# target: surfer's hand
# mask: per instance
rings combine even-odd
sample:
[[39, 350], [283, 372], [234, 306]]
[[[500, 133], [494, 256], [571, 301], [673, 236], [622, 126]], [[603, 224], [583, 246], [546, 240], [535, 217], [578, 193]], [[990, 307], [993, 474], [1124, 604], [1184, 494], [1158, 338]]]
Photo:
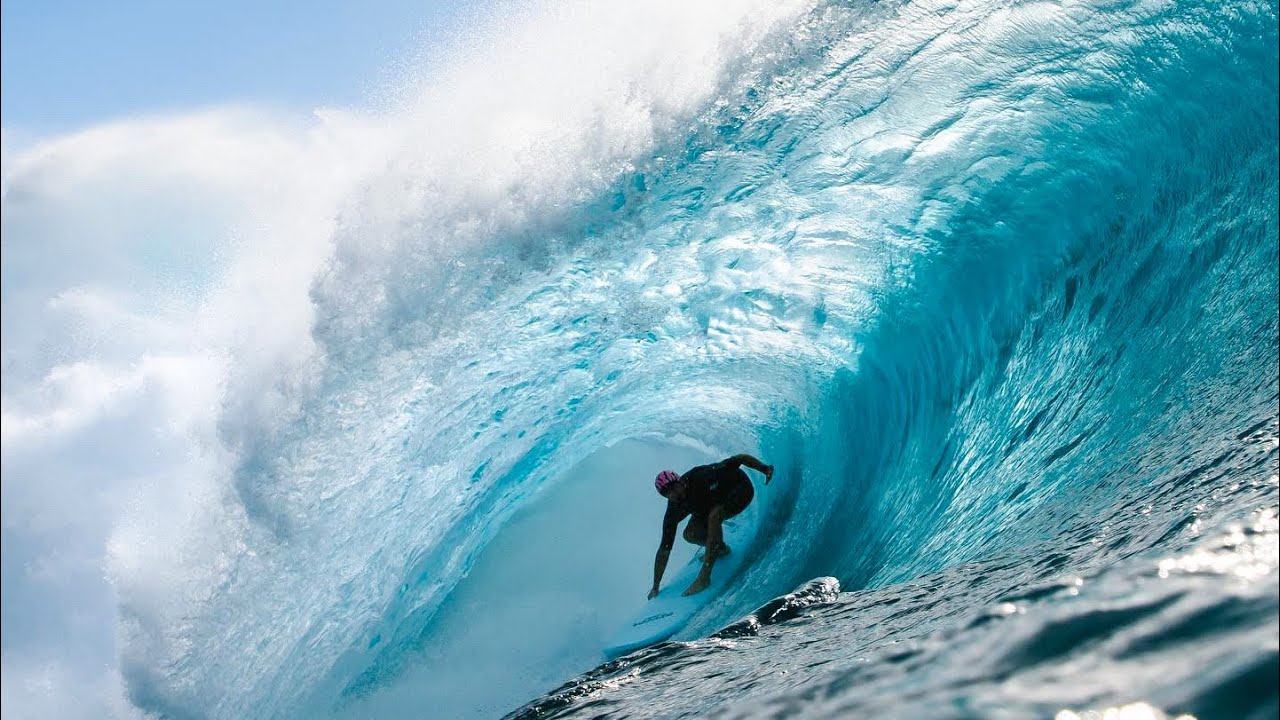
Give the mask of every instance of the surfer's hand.
[[659, 594], [659, 589], [656, 585], [648, 592], [648, 599], [651, 600]]
[[763, 473], [766, 479], [765, 482], [766, 486], [771, 480], [775, 468], [771, 465], [766, 465]]

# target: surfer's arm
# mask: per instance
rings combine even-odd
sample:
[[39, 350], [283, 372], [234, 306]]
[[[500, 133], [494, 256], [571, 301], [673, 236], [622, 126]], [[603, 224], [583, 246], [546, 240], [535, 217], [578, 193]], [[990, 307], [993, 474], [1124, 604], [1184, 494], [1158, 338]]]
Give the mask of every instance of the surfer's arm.
[[661, 580], [668, 562], [670, 553], [674, 544], [677, 527], [682, 517], [673, 511], [669, 505], [663, 521], [662, 540], [655, 556], [653, 582], [649, 595], [650, 600], [658, 594]]
[[766, 481], [766, 485], [771, 480], [773, 472], [773, 467], [764, 463], [750, 454], [743, 453], [728, 458], [723, 462], [734, 465], [735, 467], [744, 465], [764, 474]]

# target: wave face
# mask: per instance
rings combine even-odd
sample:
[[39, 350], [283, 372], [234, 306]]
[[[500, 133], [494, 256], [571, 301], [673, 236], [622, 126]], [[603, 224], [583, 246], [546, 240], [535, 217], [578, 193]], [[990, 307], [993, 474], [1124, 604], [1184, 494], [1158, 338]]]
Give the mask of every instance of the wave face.
[[[662, 507], [648, 486], [654, 471], [745, 450], [779, 468], [763, 499], [768, 543], [753, 549], [747, 571], [677, 639], [699, 639], [816, 577], [796, 611], [731, 626], [718, 639], [666, 646], [594, 671], [524, 712], [633, 716], [788, 708], [815, 716], [850, 709], [993, 707], [1022, 691], [1030, 711], [1149, 698], [1212, 713], [1218, 680], [1203, 675], [1203, 694], [1160, 692], [1183, 658], [1243, 647], [1257, 674], [1275, 667], [1277, 396], [1277, 15], [1275, 3], [885, 1], [762, 6], [700, 17], [568, 11], [537, 14], [532, 32], [493, 39], [507, 54], [466, 56], [427, 88], [384, 168], [342, 205], [329, 259], [310, 283], [310, 354], [264, 395], [261, 365], [241, 361], [226, 380], [217, 437], [234, 461], [191, 532], [206, 558], [160, 588], [117, 566], [122, 670], [132, 703], [162, 717], [495, 716], [595, 665], [607, 632], [642, 604]], [[1124, 652], [1103, 640], [1132, 630], [1154, 645], [1194, 643], [1204, 654], [1159, 653], [1128, 689], [1052, 680]], [[1185, 560], [1235, 520], [1259, 525], [1263, 544], [1236, 543], [1221, 552], [1254, 554], [1249, 577]], [[1244, 708], [1275, 706], [1275, 689], [1242, 670]], [[1190, 603], [1230, 596], [1238, 601], [1197, 627]], [[733, 656], [742, 681], [709, 687], [702, 678]], [[899, 622], [887, 607], [902, 598], [920, 622]], [[924, 646], [916, 661], [892, 657], [893, 644]], [[763, 672], [790, 657], [799, 673]]]

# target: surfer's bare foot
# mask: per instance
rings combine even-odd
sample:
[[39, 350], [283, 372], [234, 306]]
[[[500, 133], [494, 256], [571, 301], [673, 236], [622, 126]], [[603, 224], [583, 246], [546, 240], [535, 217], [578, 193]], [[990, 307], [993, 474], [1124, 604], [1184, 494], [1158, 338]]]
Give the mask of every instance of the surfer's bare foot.
[[[721, 544], [716, 552], [713, 553], [713, 558], [718, 559], [728, 555], [731, 551], [729, 546], [725, 544]], [[706, 553], [708, 552], [705, 548], [704, 550], [695, 554], [695, 561], [705, 561]]]
[[688, 596], [696, 594], [706, 589], [709, 585], [709, 578], [704, 578], [700, 576], [681, 594], [684, 596]]

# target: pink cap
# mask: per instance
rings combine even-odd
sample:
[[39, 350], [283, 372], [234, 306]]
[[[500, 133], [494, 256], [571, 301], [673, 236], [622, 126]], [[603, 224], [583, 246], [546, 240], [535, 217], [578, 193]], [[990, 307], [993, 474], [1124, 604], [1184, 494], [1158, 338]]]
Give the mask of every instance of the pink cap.
[[666, 489], [673, 483], [680, 479], [680, 475], [671, 470], [663, 470], [656, 475], [654, 483], [657, 490], [660, 494], [665, 494]]

